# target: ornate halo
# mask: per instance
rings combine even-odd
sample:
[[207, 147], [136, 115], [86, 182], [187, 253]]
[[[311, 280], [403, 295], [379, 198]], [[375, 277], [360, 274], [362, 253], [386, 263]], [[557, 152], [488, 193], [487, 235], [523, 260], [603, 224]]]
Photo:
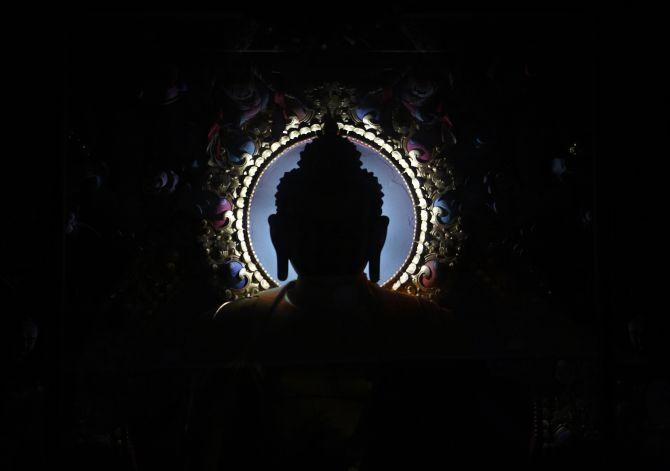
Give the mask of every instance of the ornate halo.
[[385, 287], [431, 298], [439, 292], [442, 280], [456, 263], [460, 251], [462, 236], [460, 217], [452, 197], [454, 186], [452, 171], [445, 157], [436, 152], [430, 160], [421, 159], [421, 152], [410, 145], [407, 136], [394, 137], [383, 131], [382, 126], [374, 122], [370, 114], [361, 116], [353, 91], [333, 83], [310, 91], [312, 110], [299, 109], [287, 114], [286, 123], [278, 138], [270, 137], [271, 113], [259, 113], [255, 124], [253, 120], [243, 129], [222, 129], [216, 125], [210, 135], [208, 150], [210, 158], [204, 189], [217, 195], [219, 201], [214, 216], [204, 221], [201, 241], [216, 284], [221, 290], [225, 300], [252, 296], [263, 290], [277, 286], [277, 282], [263, 267], [251, 243], [250, 213], [251, 203], [261, 177], [270, 164], [294, 147], [303, 144], [321, 134], [323, 117], [328, 113], [335, 117], [341, 134], [361, 146], [368, 147], [392, 165], [401, 177], [411, 197], [414, 213], [413, 243], [401, 266], [385, 283]]

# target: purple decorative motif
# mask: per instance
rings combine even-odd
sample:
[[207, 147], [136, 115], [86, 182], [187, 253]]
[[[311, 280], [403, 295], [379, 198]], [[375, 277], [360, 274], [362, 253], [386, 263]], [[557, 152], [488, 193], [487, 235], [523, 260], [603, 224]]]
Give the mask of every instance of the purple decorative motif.
[[363, 121], [365, 117], [369, 117], [371, 121], [377, 123], [379, 122], [381, 113], [377, 108], [370, 106], [362, 106], [355, 109], [356, 116], [359, 120]]
[[421, 162], [427, 162], [431, 160], [433, 156], [429, 149], [425, 146], [418, 142], [413, 139], [409, 139], [406, 146], [408, 151], [418, 151], [417, 159]]
[[240, 277], [240, 273], [244, 266], [241, 262], [234, 260], [228, 260], [222, 265], [221, 269], [221, 273], [225, 284], [228, 288], [237, 289], [242, 289], [247, 283], [247, 279], [244, 277]]
[[439, 269], [437, 261], [431, 260], [424, 265], [424, 269], [427, 269], [427, 274], [425, 273], [420, 275], [419, 280], [420, 284], [425, 288], [430, 288], [434, 286], [438, 281], [438, 277]]
[[252, 155], [256, 152], [256, 146], [254, 141], [245, 135], [237, 135], [232, 138], [226, 147], [228, 152], [228, 160], [235, 165], [239, 165], [243, 163], [244, 159], [243, 155], [246, 153]]
[[154, 193], [173, 193], [176, 189], [179, 182], [179, 176], [173, 171], [170, 170], [166, 171], [162, 171], [156, 174], [153, 178], [150, 184], [150, 191]]
[[233, 207], [231, 203], [225, 198], [220, 198], [219, 202], [214, 211], [214, 216], [210, 220], [210, 222], [214, 228], [218, 229], [227, 225], [228, 223], [228, 218], [224, 216], [225, 212], [231, 211]]
[[452, 223], [456, 220], [458, 209], [458, 205], [453, 195], [450, 191], [441, 196], [435, 201], [434, 206], [441, 209], [441, 214], [437, 218], [440, 223], [447, 225]]
[[443, 143], [441, 132], [439, 127], [423, 127], [416, 131], [406, 142], [406, 148], [408, 152], [412, 150], [416, 150], [420, 153], [416, 158], [421, 162], [427, 162], [436, 157], [436, 152], [438, 152]]

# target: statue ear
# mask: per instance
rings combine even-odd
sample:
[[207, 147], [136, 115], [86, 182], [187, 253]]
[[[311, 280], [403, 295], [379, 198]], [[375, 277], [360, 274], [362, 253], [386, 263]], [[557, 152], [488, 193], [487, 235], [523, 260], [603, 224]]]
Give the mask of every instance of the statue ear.
[[284, 229], [282, 219], [275, 214], [271, 214], [268, 218], [271, 240], [275, 249], [277, 257], [277, 276], [280, 281], [284, 281], [288, 276], [288, 264], [289, 260], [288, 255], [288, 246]]
[[380, 259], [382, 250], [386, 239], [389, 220], [389, 218], [385, 216], [381, 216], [378, 221], [373, 231], [371, 244], [369, 248], [368, 260], [369, 264], [369, 280], [375, 283], [379, 281], [380, 275]]

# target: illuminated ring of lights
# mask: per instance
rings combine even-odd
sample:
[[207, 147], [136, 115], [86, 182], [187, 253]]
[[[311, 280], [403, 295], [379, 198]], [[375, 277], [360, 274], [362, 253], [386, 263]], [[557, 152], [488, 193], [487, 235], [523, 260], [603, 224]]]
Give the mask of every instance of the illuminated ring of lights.
[[[267, 280], [270, 285], [277, 286], [278, 282], [264, 267], [254, 249], [251, 237], [251, 207], [258, 184], [266, 171], [274, 160], [280, 158], [294, 148], [307, 143], [319, 134], [310, 131], [304, 133], [299, 140], [284, 147], [281, 147], [262, 163], [262, 168], [257, 173], [250, 186], [251, 192], [247, 191], [249, 203], [245, 205], [244, 217], [246, 229], [246, 246], [250, 249], [253, 267], [258, 269], [262, 276], [257, 278], [262, 287], [266, 285], [262, 281]], [[350, 126], [338, 123], [340, 130], [345, 132], [348, 139], [354, 143], [372, 150], [381, 158], [394, 168], [401, 177], [405, 189], [410, 198], [413, 209], [414, 226], [411, 233], [412, 241], [416, 241], [420, 215], [417, 210], [417, 192], [412, 190], [411, 181], [406, 175], [402, 164], [395, 160], [391, 152], [386, 151], [393, 146], [386, 144], [378, 145], [379, 139], [369, 141], [357, 134]], [[412, 264], [416, 266], [418, 262], [418, 254], [414, 254], [416, 243], [410, 248], [397, 270], [386, 280], [385, 287], [392, 287], [392, 281], [396, 281], [401, 276], [400, 274]], [[427, 220], [428, 216], [426, 212], [424, 216]], [[410, 271], [415, 271], [414, 267]], [[353, 135], [348, 134], [352, 131]]]
[[[401, 266], [385, 285], [389, 288], [431, 298], [440, 290], [434, 280], [438, 263], [448, 267], [453, 267], [460, 253], [462, 237], [460, 216], [456, 215], [448, 224], [444, 224], [444, 209], [437, 203], [441, 196], [454, 188], [451, 170], [444, 159], [434, 159], [430, 162], [420, 162], [415, 153], [406, 149], [401, 140], [386, 138], [378, 126], [350, 119], [348, 113], [340, 113], [337, 120], [340, 133], [357, 144], [368, 147], [390, 162], [402, 177], [413, 203], [415, 227], [412, 247]], [[277, 286], [276, 282], [264, 269], [253, 249], [249, 224], [251, 204], [257, 184], [268, 165], [291, 149], [316, 137], [321, 134], [323, 113], [316, 113], [303, 123], [291, 121], [277, 141], [269, 142], [259, 139], [253, 155], [244, 154], [241, 163], [233, 165], [210, 162], [211, 171], [205, 189], [217, 193], [219, 197], [232, 203], [233, 208], [224, 214], [224, 225], [205, 222], [201, 240], [212, 269], [218, 274], [223, 267], [240, 267], [235, 261], [243, 265], [235, 274], [238, 280], [226, 279], [228, 283], [223, 289], [223, 298], [228, 300], [253, 296], [259, 292]], [[210, 148], [214, 148], [214, 142], [210, 142]]]

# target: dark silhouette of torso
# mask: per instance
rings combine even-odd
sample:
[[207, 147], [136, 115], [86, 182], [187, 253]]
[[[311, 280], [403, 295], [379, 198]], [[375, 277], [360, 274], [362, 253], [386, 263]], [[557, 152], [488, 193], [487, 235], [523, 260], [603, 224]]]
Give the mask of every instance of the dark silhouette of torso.
[[[203, 323], [195, 338], [198, 364], [212, 368], [204, 371], [195, 387], [197, 400], [190, 421], [199, 430], [193, 469], [218, 469], [226, 464], [233, 469], [248, 469], [270, 465], [302, 469], [393, 469], [402, 463], [414, 466], [440, 459], [462, 457], [477, 441], [477, 408], [473, 402], [479, 363], [452, 360], [468, 350], [468, 336], [451, 313], [430, 302], [381, 288], [362, 277], [323, 293], [324, 302], [300, 307], [290, 298], [291, 287], [263, 292], [257, 297], [225, 305]], [[335, 296], [328, 304], [328, 294]]]

